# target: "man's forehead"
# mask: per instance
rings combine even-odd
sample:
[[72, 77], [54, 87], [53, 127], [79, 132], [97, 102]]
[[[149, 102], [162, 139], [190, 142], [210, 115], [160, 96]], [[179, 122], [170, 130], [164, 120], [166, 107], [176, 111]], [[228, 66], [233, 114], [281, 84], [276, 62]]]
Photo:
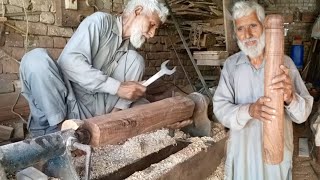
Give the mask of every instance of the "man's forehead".
[[157, 12], [153, 12], [149, 17], [149, 19], [160, 25], [161, 24], [161, 20], [158, 13]]
[[246, 16], [244, 16], [235, 20], [235, 22], [236, 26], [240, 26], [244, 24], [249, 24], [255, 22], [257, 22], [262, 23], [259, 20], [257, 15], [255, 11]]

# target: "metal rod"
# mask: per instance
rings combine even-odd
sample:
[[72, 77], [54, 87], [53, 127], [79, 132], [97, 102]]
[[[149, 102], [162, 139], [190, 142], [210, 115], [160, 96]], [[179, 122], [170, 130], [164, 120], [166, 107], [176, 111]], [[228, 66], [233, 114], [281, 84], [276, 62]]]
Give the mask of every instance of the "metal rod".
[[90, 175], [91, 159], [91, 155], [92, 153], [91, 146], [82, 144], [77, 142], [74, 142], [73, 145], [73, 147], [84, 151], [86, 152], [86, 156], [85, 169], [85, 180], [89, 180], [90, 179]]
[[206, 92], [208, 96], [212, 99], [212, 95], [208, 88], [200, 71], [196, 64], [196, 63], [186, 42], [184, 38], [178, 23], [177, 24], [177, 20], [175, 18], [167, 0], [165, 0], [165, 2], [169, 11], [171, 17], [177, 30], [180, 37], [186, 50], [193, 65], [202, 84], [205, 89]]
[[196, 91], [196, 89], [191, 82], [191, 81], [186, 71], [180, 58], [175, 48], [171, 39], [170, 37], [169, 39], [171, 44], [178, 60], [181, 67], [186, 77], [188, 82], [192, 88], [195, 93]]

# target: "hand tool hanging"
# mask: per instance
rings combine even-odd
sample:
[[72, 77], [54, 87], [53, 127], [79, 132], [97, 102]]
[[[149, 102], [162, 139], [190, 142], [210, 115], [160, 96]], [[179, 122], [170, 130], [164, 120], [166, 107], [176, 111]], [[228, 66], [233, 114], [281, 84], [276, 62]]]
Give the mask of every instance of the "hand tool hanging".
[[202, 75], [197, 65], [186, 42], [183, 36], [182, 32], [176, 19], [175, 18], [167, 0], [165, 0], [166, 5], [169, 10], [169, 13], [172, 19], [180, 37], [186, 50], [191, 61], [201, 82], [203, 86], [204, 87], [207, 94], [210, 98], [211, 99], [212, 99], [212, 95], [208, 88]]

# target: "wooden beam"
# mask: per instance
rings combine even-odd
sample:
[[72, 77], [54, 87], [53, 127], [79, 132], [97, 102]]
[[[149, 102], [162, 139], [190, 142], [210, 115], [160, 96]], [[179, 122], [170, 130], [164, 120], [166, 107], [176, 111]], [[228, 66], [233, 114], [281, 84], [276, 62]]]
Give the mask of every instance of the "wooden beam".
[[266, 42], [265, 53], [266, 51], [266, 59], [264, 79], [264, 96], [271, 98], [271, 101], [264, 103], [268, 106], [276, 110], [277, 114], [275, 119], [270, 123], [263, 123], [264, 149], [264, 161], [268, 164], [277, 164], [281, 163], [283, 159], [284, 143], [284, 104], [283, 93], [279, 91], [273, 91], [272, 93], [269, 87], [272, 83], [272, 79], [276, 76], [283, 73], [279, 66], [283, 64], [284, 54], [284, 40], [283, 17], [280, 15], [273, 14], [275, 15], [268, 15], [265, 20]]
[[148, 104], [138, 106], [128, 109], [96, 117], [91, 118], [86, 120], [83, 128], [88, 130], [91, 134], [91, 140], [90, 144], [94, 146], [100, 146], [108, 144], [114, 144], [120, 142], [136, 135], [152, 131], [180, 121], [189, 119], [193, 114], [195, 103], [190, 99], [186, 97], [171, 97], [163, 100]]

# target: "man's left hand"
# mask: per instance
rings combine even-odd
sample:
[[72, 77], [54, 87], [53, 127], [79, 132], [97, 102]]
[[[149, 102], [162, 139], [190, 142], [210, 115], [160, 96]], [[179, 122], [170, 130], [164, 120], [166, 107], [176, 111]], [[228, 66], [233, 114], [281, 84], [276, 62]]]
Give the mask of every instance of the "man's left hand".
[[293, 99], [293, 85], [291, 79], [289, 75], [289, 69], [283, 65], [282, 66], [281, 64], [280, 69], [284, 72], [279, 75], [273, 78], [271, 82], [272, 84], [268, 87], [272, 90], [270, 91], [276, 90], [280, 90], [284, 95], [284, 101], [286, 105], [289, 105]]

